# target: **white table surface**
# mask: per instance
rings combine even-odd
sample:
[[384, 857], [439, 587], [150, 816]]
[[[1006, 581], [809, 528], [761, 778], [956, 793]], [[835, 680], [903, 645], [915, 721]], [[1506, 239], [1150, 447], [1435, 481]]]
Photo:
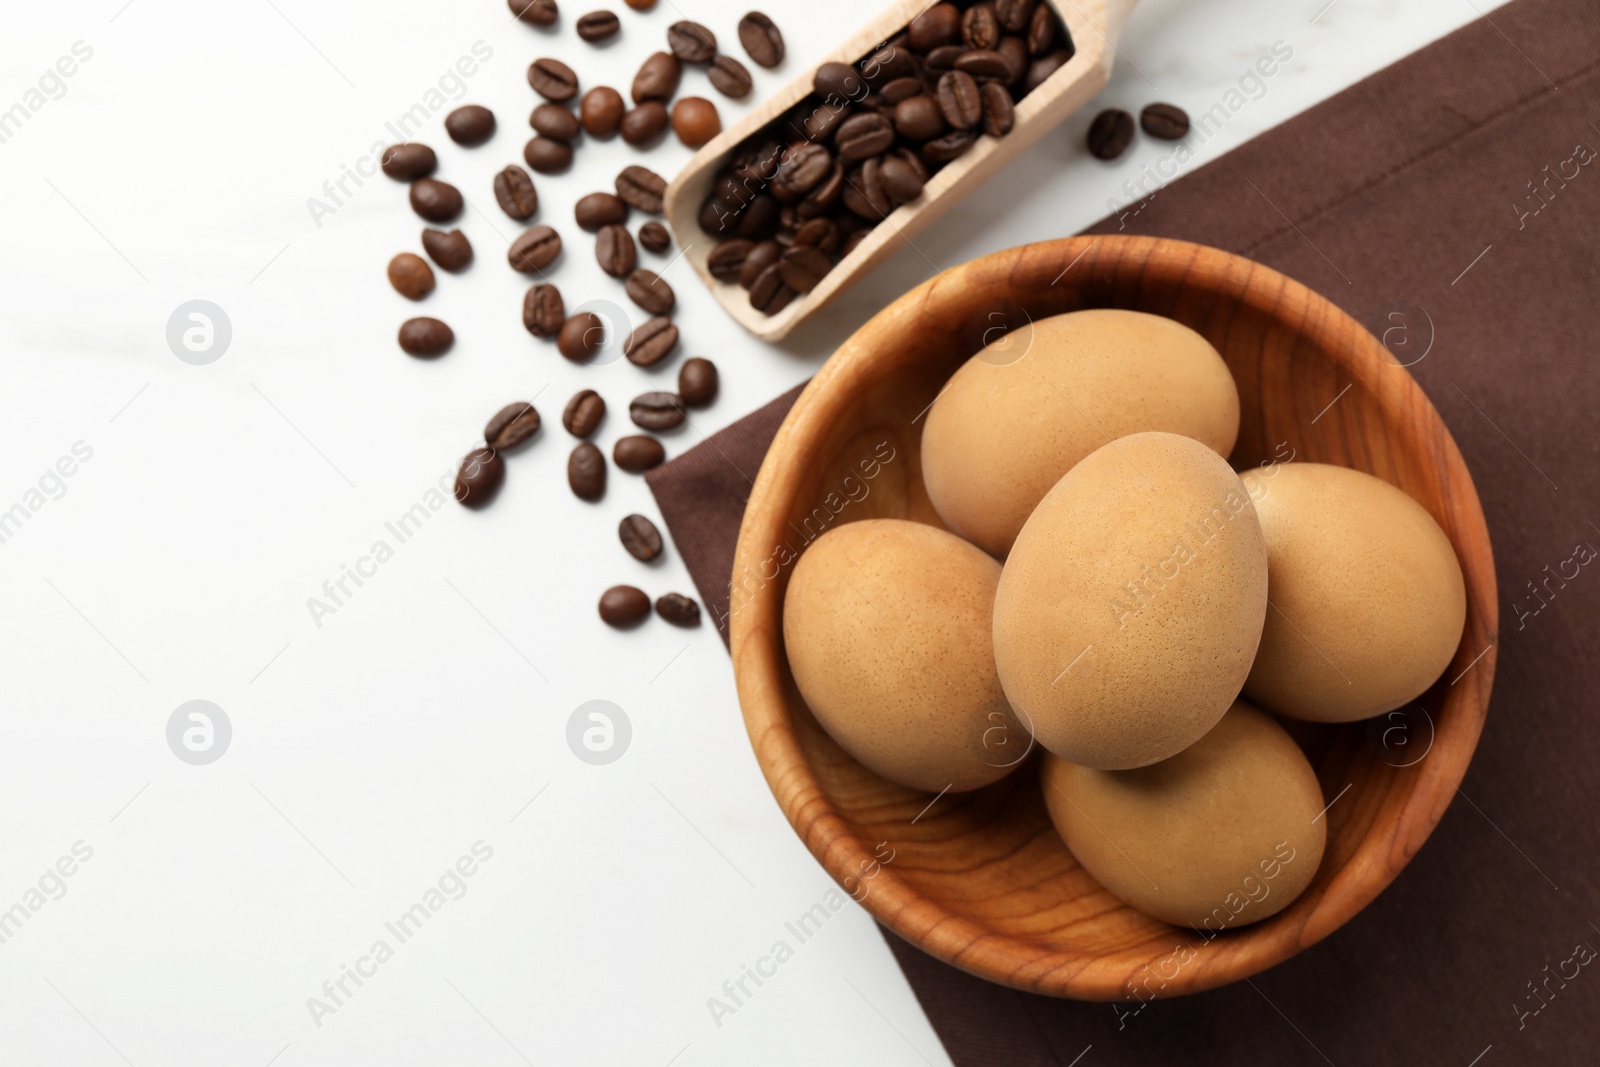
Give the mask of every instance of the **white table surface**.
[[[593, 612], [599, 590], [616, 581], [694, 592], [674, 552], [648, 570], [624, 555], [613, 532], [623, 514], [656, 511], [642, 480], [615, 472], [604, 503], [586, 506], [566, 491], [560, 409], [578, 387], [596, 387], [613, 406], [603, 443], [624, 432], [626, 399], [661, 380], [626, 364], [572, 367], [519, 325], [522, 278], [502, 266], [504, 219], [487, 191], [492, 171], [518, 158], [533, 100], [523, 72], [535, 55], [566, 56], [585, 82], [622, 86], [676, 17], [702, 20], [734, 51], [741, 4], [686, 0], [623, 16], [623, 39], [595, 51], [566, 28], [554, 38], [509, 20], [503, 1], [98, 0], [16, 6], [0, 39], [0, 110], [21, 102], [60, 56], [93, 51], [0, 146], [0, 194], [8, 224], [0, 252], [0, 513], [20, 503], [28, 515], [0, 546], [0, 660], [6, 729], [0, 752], [0, 910], [20, 904], [0, 946], [0, 1025], [7, 1063], [256, 1065], [948, 1063], [946, 1055], [866, 913], [851, 903], [802, 945], [784, 927], [833, 888], [771, 801], [741, 727], [727, 657], [712, 627], [610, 632]], [[877, 307], [942, 266], [1090, 224], [1140, 169], [1171, 151], [1147, 138], [1111, 166], [1086, 155], [1082, 134], [1096, 108], [1171, 100], [1198, 114], [1279, 40], [1294, 56], [1195, 158], [1193, 168], [1496, 6], [1486, 0], [1146, 0], [1127, 28], [1118, 72], [1101, 97], [781, 348], [742, 335], [681, 263], [671, 269], [686, 354], [713, 356], [724, 375], [720, 400], [668, 443], [676, 454], [806, 376]], [[433, 115], [423, 136], [476, 207], [461, 222], [481, 262], [441, 285], [422, 310], [456, 326], [457, 348], [436, 363], [402, 356], [392, 333], [415, 309], [387, 286], [383, 266], [421, 230], [400, 186], [378, 175], [317, 221], [307, 206], [478, 43], [491, 52], [451, 100], [492, 106], [501, 132], [475, 151], [448, 142]], [[548, 429], [534, 447], [512, 458], [501, 499], [481, 514], [448, 503], [403, 545], [384, 529], [447, 475], [499, 405], [536, 395]], [[571, 204], [637, 156], [616, 142], [583, 146], [569, 175], [537, 178], [542, 212], [570, 241], [555, 277], [570, 301], [627, 302], [570, 221]], [[759, 99], [868, 14], [849, 0], [767, 4], [790, 44], [783, 70], [754, 70]], [[231, 321], [232, 345], [210, 366], [181, 363], [165, 341], [168, 315], [191, 298], [215, 302]], [[168, 750], [168, 717], [192, 698], [224, 708], [234, 734], [222, 759], [192, 767]], [[569, 715], [596, 697], [625, 709], [633, 742], [611, 765], [581, 763], [565, 741]], [[493, 856], [404, 944], [385, 929], [481, 840]], [[381, 538], [395, 551], [334, 613], [315, 620], [306, 603]], [[731, 1014], [715, 1020], [707, 1002], [782, 939], [795, 953]], [[395, 953], [320, 1019], [307, 1004], [382, 939]], [[670, 142], [639, 160], [670, 176], [690, 153]], [[73, 847], [93, 853], [68, 878], [46, 875]], [[726, 121], [743, 112], [688, 73], [685, 88], [714, 97]]]

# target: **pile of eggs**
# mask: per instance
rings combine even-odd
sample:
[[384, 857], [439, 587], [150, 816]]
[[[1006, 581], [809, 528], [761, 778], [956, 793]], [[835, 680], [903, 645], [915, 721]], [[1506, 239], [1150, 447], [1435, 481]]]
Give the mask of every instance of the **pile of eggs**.
[[1465, 581], [1448, 537], [1422, 507], [1399, 489], [1355, 469], [1297, 461], [1234, 470], [1227, 461], [1240, 429], [1238, 390], [1220, 354], [1199, 334], [1160, 315], [1092, 309], [1039, 320], [979, 352], [958, 370], [927, 412], [920, 453], [927, 494], [946, 528], [890, 518], [841, 523], [818, 538], [796, 563], [783, 606], [784, 639], [793, 678], [820, 725], [854, 758], [889, 781], [931, 793], [979, 789], [1036, 762], [1049, 817], [1079, 864], [1120, 900], [1161, 921], [1213, 929], [1258, 921], [1280, 911], [1313, 880], [1326, 843], [1325, 799], [1310, 763], [1277, 717], [1333, 724], [1361, 720], [1410, 703], [1433, 684], [1456, 652], [1465, 619]]

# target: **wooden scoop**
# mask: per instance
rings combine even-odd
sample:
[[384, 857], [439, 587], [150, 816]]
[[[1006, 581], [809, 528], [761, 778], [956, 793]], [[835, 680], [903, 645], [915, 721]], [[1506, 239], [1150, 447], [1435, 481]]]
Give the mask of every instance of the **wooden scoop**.
[[910, 240], [936, 217], [964, 197], [1097, 92], [1109, 79], [1122, 26], [1137, 0], [1046, 0], [1062, 18], [1077, 50], [1070, 60], [1016, 104], [1014, 128], [1004, 137], [980, 136], [968, 151], [935, 174], [916, 200], [898, 207], [869, 232], [853, 252], [841, 259], [810, 293], [797, 295], [780, 313], [768, 316], [750, 305], [747, 292], [737, 284], [718, 281], [707, 271], [707, 257], [718, 239], [701, 231], [697, 218], [711, 183], [729, 155], [741, 142], [810, 94], [815, 70], [825, 61], [857, 62], [908, 25], [911, 19], [929, 6], [929, 0], [899, 0], [804, 73], [700, 149], [665, 191], [665, 212], [685, 257], [733, 318], [757, 337], [771, 342], [782, 338], [829, 300]]

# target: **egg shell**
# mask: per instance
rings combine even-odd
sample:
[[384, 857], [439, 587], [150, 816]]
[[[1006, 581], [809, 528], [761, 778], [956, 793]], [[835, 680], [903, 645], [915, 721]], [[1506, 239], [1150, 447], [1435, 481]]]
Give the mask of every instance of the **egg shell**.
[[1447, 536], [1427, 511], [1401, 490], [1367, 473], [1332, 465], [1294, 462], [1248, 471], [1243, 477], [1254, 499], [1267, 544], [1272, 606], [1244, 692], [1253, 700], [1284, 715], [1321, 722], [1355, 721], [1405, 705], [1423, 693], [1446, 669], [1460, 642], [1466, 615], [1465, 585], [1460, 565]]
[[1313, 879], [1324, 852], [1327, 820], [1319, 817], [1325, 802], [1314, 771], [1294, 741], [1268, 714], [1238, 701], [1206, 737], [1173, 758], [1133, 771], [1099, 771], [1047, 755], [1041, 771], [1046, 804], [1054, 826], [1080, 865], [1112, 894], [1147, 915], [1210, 935], [1275, 915], [1295, 899]]
[[782, 621], [788, 660], [798, 688], [819, 723], [845, 751], [885, 779], [917, 789], [967, 791], [996, 781], [1018, 765], [1032, 748], [1032, 739], [1012, 713], [998, 680], [990, 640], [994, 596], [1001, 565], [973, 545], [935, 527], [897, 519], [867, 519], [835, 526], [815, 541], [798, 559], [785, 596]]
[[921, 445], [923, 471], [929, 498], [948, 528], [1003, 559], [1032, 510], [1059, 478], [1088, 454], [1113, 439], [1141, 431], [1168, 431], [1195, 438], [1225, 457], [1233, 448], [1239, 428], [1240, 406], [1235, 383], [1216, 349], [1194, 330], [1166, 317], [1125, 310], [1095, 309], [1048, 317], [1002, 334], [958, 369], [928, 411]]
[[1144, 766], [1175, 755], [1209, 731], [1237, 697], [1255, 655], [1267, 606], [1267, 550], [1255, 511], [1239, 478], [1214, 450], [1192, 439], [1169, 433], [1139, 433], [1098, 448], [1056, 483], [1025, 524], [1004, 566], [994, 610], [994, 645], [999, 676], [1012, 706], [1042, 745], [1066, 759], [1103, 770]]

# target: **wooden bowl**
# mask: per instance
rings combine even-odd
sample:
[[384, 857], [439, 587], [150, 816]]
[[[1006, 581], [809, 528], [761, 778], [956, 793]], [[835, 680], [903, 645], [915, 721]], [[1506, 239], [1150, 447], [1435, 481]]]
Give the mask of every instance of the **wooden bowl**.
[[[1378, 894], [1422, 845], [1454, 796], [1481, 733], [1494, 672], [1497, 605], [1490, 544], [1477, 493], [1451, 435], [1413, 377], [1353, 318], [1300, 283], [1241, 257], [1180, 241], [1091, 236], [1025, 246], [978, 259], [916, 287], [872, 319], [834, 354], [792, 407], [761, 469], [743, 520], [732, 580], [731, 641], [739, 695], [755, 753], [782, 810], [819, 863], [881, 922], [932, 955], [989, 980], [1037, 993], [1098, 1001], [1169, 996], [1212, 988], [1258, 973], [1332, 933]], [[1399, 486], [1424, 506], [1448, 534], [1464, 570], [1468, 606], [1463, 638], [1450, 667], [1398, 726], [1414, 744], [1403, 760], [1381, 742], [1386, 724], [1289, 725], [1316, 767], [1329, 810], [1327, 851], [1312, 886], [1285, 910], [1264, 922], [1207, 938], [1145, 916], [1115, 899], [1077, 865], [1048, 820], [1034, 763], [980, 792], [936, 798], [883, 781], [844, 753], [819, 727], [795, 688], [782, 640], [781, 606], [795, 554], [831, 525], [871, 517], [898, 517], [940, 525], [919, 474], [921, 416], [955, 368], [1007, 326], [1083, 308], [1124, 308], [1166, 315], [1199, 331], [1221, 351], [1238, 385], [1243, 416], [1232, 463], [1240, 469], [1274, 457], [1285, 441], [1298, 459], [1352, 466]]]

